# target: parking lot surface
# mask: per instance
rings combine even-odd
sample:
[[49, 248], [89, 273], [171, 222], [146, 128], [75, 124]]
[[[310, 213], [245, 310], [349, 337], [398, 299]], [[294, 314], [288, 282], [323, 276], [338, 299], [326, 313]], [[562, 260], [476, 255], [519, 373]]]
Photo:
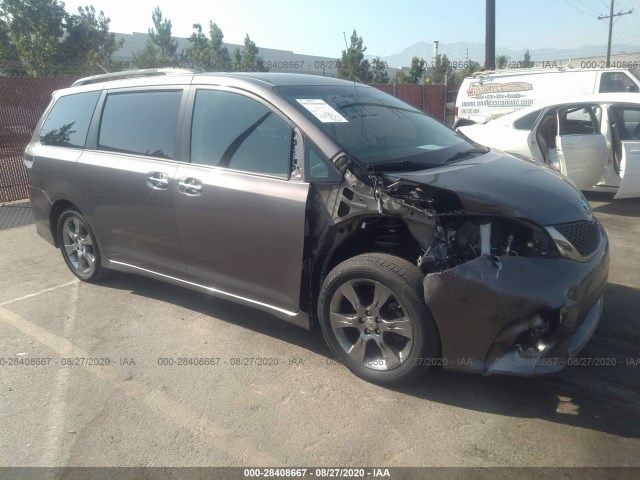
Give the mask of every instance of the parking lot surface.
[[333, 361], [319, 331], [307, 332], [258, 311], [136, 275], [114, 274], [99, 284], [81, 283], [68, 271], [58, 251], [37, 236], [33, 225], [0, 229], [0, 466], [288, 466], [640, 466], [640, 258], [637, 239], [640, 235], [640, 200], [612, 201], [611, 195], [589, 194], [588, 199], [608, 233], [611, 245], [611, 267], [602, 322], [577, 362], [557, 376], [540, 378], [486, 377], [435, 370], [413, 385], [393, 390], [363, 382]]

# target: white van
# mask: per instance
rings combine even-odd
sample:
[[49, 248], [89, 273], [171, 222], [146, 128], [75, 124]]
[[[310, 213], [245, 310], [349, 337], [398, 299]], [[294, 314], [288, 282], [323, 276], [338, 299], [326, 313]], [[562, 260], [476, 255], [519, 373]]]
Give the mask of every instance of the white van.
[[640, 92], [640, 69], [583, 69], [562, 67], [557, 69], [541, 68], [505, 70], [478, 73], [471, 77], [465, 78], [459, 90], [455, 105], [455, 120], [454, 127], [486, 122], [490, 120], [522, 108], [532, 106], [553, 98], [600, 93], [623, 92]]

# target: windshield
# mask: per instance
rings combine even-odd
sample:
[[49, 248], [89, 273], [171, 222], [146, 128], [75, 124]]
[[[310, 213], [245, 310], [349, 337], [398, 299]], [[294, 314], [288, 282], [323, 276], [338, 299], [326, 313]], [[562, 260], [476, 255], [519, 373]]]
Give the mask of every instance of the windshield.
[[482, 153], [475, 150], [474, 146], [454, 131], [409, 105], [375, 88], [360, 85], [356, 86], [289, 86], [279, 88], [280, 94], [298, 110], [321, 128], [352, 157], [371, 168], [385, 169], [400, 166], [404, 169], [425, 169], [464, 158], [461, 152]]
[[640, 70], [636, 69], [630, 69], [630, 72], [634, 75], [636, 79], [640, 80]]

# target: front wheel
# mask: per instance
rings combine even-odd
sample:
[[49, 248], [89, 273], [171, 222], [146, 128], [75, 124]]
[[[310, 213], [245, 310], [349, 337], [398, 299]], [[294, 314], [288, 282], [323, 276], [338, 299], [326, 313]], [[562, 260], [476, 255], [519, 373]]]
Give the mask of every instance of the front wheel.
[[68, 208], [61, 215], [58, 222], [58, 243], [66, 264], [73, 274], [83, 281], [92, 282], [96, 281], [102, 277], [104, 270], [101, 265], [101, 257], [96, 239], [84, 216], [80, 212], [73, 208]]
[[423, 276], [418, 268], [405, 260], [388, 254], [363, 254], [350, 259], [336, 266], [325, 279], [320, 295], [318, 310], [320, 323], [324, 338], [339, 362], [343, 363], [358, 376], [373, 383], [388, 385], [397, 385], [415, 380], [434, 364], [438, 353], [439, 339], [437, 329], [423, 298], [422, 280]]

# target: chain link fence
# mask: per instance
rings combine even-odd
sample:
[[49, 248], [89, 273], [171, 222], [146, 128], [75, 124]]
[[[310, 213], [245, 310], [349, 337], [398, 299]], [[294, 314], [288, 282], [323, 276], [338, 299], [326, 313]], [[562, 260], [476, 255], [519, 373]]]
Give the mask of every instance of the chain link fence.
[[78, 78], [74, 77], [45, 77], [41, 78], [25, 77], [0, 77], [0, 204], [28, 198], [27, 183], [27, 173], [22, 161], [23, 152], [39, 119], [49, 102], [53, 91], [70, 86]]
[[454, 119], [454, 110], [455, 102], [460, 85], [456, 84], [451, 84], [447, 85], [441, 84], [432, 85], [410, 84], [374, 84], [372, 86], [395, 96], [421, 110], [431, 115], [435, 118], [452, 126]]
[[[55, 90], [68, 87], [78, 78], [75, 77], [0, 77], [0, 204], [28, 198], [27, 184], [28, 180], [26, 170], [22, 161], [23, 152], [40, 117], [51, 99], [51, 95]], [[402, 85], [380, 84], [374, 86], [407, 102], [441, 120], [451, 124], [453, 120], [453, 105], [458, 89], [458, 85]]]

